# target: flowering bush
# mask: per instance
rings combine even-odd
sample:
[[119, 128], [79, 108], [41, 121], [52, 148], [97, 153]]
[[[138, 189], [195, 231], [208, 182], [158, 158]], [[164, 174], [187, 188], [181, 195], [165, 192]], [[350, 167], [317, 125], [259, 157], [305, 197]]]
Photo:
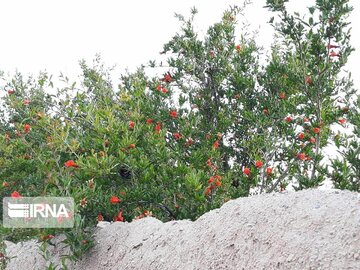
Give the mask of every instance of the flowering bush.
[[[122, 75], [121, 82], [115, 90], [108, 71], [97, 57], [93, 67], [82, 61], [82, 84], [71, 83], [66, 77], [60, 77], [66, 86], [55, 89], [52, 78], [43, 73], [36, 78], [25, 78], [19, 73], [5, 86], [6, 95], [3, 99], [0, 122], [0, 196], [72, 196], [76, 203], [77, 229], [67, 231], [68, 241], [74, 252], [86, 250], [90, 245], [89, 239], [78, 231], [78, 227], [87, 227], [104, 220], [119, 222], [153, 216], [165, 221], [173, 219], [193, 219], [233, 198], [258, 193], [284, 190], [290, 183], [296, 190], [320, 185], [328, 174], [337, 187], [359, 191], [359, 156], [356, 138], [350, 142], [331, 130], [332, 125], [359, 124], [359, 111], [352, 107], [351, 100], [355, 95], [350, 79], [339, 76], [351, 52], [346, 16], [352, 10], [344, 0], [319, 0], [310, 8], [306, 20], [298, 14], [290, 15], [286, 10], [284, 2], [267, 0], [267, 7], [279, 16], [279, 21], [269, 20], [277, 31], [278, 37], [264, 65], [259, 60], [260, 50], [251, 36], [244, 29], [239, 41], [235, 39], [236, 17], [241, 10], [235, 7], [225, 12], [221, 21], [210, 27], [203, 39], [194, 30], [195, 8], [189, 21], [178, 15], [182, 28], [164, 47], [162, 54], [167, 57], [167, 66], [158, 65], [153, 60], [149, 68], [163, 71], [161, 76], [149, 77], [143, 67], [133, 74]], [[344, 160], [333, 160], [331, 173], [328, 165], [323, 162], [323, 148], [333, 141], [345, 148]], [[46, 240], [52, 231], [39, 231], [40, 235]], [[337, 106], [338, 97], [342, 96], [341, 107]], [[360, 136], [358, 127], [353, 136]]]
[[[334, 188], [344, 189], [348, 189], [354, 191], [360, 192], [360, 149], [359, 145], [360, 131], [360, 98], [358, 98], [355, 109], [354, 107], [349, 113], [347, 107], [338, 108], [343, 111], [345, 110], [348, 114], [348, 116], [354, 126], [354, 131], [352, 135], [341, 137], [339, 133], [335, 137], [335, 142], [342, 157], [332, 160], [332, 170], [328, 172], [328, 175], [334, 184]], [[339, 124], [343, 125], [346, 123], [343, 121], [339, 121]]]

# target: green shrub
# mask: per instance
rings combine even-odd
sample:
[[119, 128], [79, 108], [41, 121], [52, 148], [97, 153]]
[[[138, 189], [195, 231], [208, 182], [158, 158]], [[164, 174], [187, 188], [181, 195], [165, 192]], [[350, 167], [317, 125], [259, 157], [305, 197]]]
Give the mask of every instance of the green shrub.
[[[349, 109], [354, 93], [350, 79], [339, 75], [353, 49], [350, 45], [346, 16], [351, 10], [346, 1], [339, 0], [325, 1], [319, 0], [309, 11], [306, 22], [299, 14], [290, 15], [279, 1], [268, 1], [268, 8], [280, 16], [277, 22], [273, 17], [270, 22], [277, 31], [278, 37], [263, 65], [259, 59], [261, 51], [245, 27], [238, 42], [235, 37], [236, 17], [242, 10], [236, 7], [224, 12], [222, 20], [209, 28], [203, 39], [195, 32], [193, 19], [197, 11], [193, 9], [189, 20], [177, 15], [182, 25], [181, 29], [164, 47], [166, 66], [151, 60], [149, 67], [141, 67], [135, 73], [121, 75], [121, 84], [115, 87], [110, 78], [109, 72], [98, 57], [93, 67], [81, 61], [82, 79], [80, 84], [72, 83], [65, 77], [60, 78], [66, 86], [56, 88], [51, 77], [44, 73], [35, 78], [25, 78], [19, 73], [5, 86], [6, 95], [3, 99], [0, 122], [0, 163], [1, 197], [19, 194], [23, 196], [71, 196], [75, 199], [77, 226], [72, 230], [41, 230], [32, 232], [47, 241], [47, 235], [64, 231], [68, 237], [67, 242], [77, 257], [91, 246], [91, 240], [82, 228], [94, 226], [98, 221], [127, 221], [152, 215], [164, 221], [176, 219], [195, 219], [210, 209], [219, 207], [228, 200], [253, 193], [280, 191], [291, 185], [297, 190], [321, 185], [326, 178], [328, 166], [323, 164], [323, 148], [331, 142], [341, 140], [331, 132], [331, 126], [347, 118], [347, 110], [334, 108], [339, 95], [344, 95], [343, 106]], [[347, 150], [344, 161], [333, 161], [332, 166], [335, 170], [331, 177], [337, 187], [359, 191], [359, 179], [357, 143], [342, 144]], [[9, 239], [18, 239], [29, 230], [3, 230]], [[353, 114], [347, 121], [358, 124], [358, 111], [351, 107]], [[163, 72], [160, 76], [148, 76], [147, 69]]]

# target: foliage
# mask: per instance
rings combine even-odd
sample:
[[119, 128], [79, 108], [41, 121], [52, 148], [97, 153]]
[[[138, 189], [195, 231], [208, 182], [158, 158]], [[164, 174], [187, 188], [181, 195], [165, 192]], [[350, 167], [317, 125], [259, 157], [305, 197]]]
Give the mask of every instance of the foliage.
[[360, 106], [360, 99], [358, 99], [356, 107], [349, 113], [349, 117], [351, 120], [351, 122], [354, 126], [353, 134], [342, 139], [339, 134], [336, 136], [335, 141], [341, 155], [341, 158], [334, 159], [332, 162], [332, 171], [329, 171], [328, 174], [334, 184], [334, 187], [340, 189], [347, 189], [353, 191], [360, 192], [360, 149], [359, 145], [360, 131], [360, 116], [359, 112]]
[[[177, 14], [182, 28], [164, 47], [165, 64], [150, 63], [150, 69], [163, 71], [162, 75], [150, 77], [143, 66], [133, 73], [121, 75], [121, 83], [115, 88], [110, 78], [110, 72], [97, 56], [92, 66], [81, 60], [82, 79], [80, 84], [70, 82], [65, 76], [60, 76], [63, 86], [55, 87], [51, 76], [43, 72], [37, 77], [24, 78], [19, 72], [5, 87], [6, 94], [0, 114], [0, 165], [0, 197], [11, 196], [16, 191], [22, 196], [72, 196], [76, 203], [76, 227], [71, 230], [58, 230], [67, 236], [66, 244], [71, 248], [75, 259], [92, 246], [90, 235], [85, 229], [101, 221], [128, 221], [152, 215], [164, 221], [175, 219], [193, 219], [231, 199], [256, 193], [281, 191], [291, 184], [296, 190], [320, 186], [328, 175], [336, 187], [359, 191], [359, 109], [350, 103], [355, 94], [350, 77], [343, 76], [343, 69], [353, 48], [349, 45], [350, 31], [346, 19], [351, 9], [345, 0], [317, 0], [315, 5], [308, 8], [308, 17], [287, 13], [285, 1], [267, 1], [267, 6], [274, 15], [269, 22], [276, 29], [277, 37], [264, 64], [259, 59], [262, 52], [244, 26], [240, 40], [236, 39], [237, 15], [244, 11], [236, 6], [225, 11], [221, 21], [211, 26], [203, 38], [194, 29], [195, 8], [189, 20]], [[334, 142], [343, 149], [343, 159], [333, 160], [330, 167], [324, 163], [324, 148]], [[331, 131], [334, 125], [345, 125], [352, 122], [355, 126], [353, 137], [348, 138]], [[8, 239], [16, 239], [29, 231], [1, 229]], [[39, 230], [31, 232], [45, 240], [56, 231]]]

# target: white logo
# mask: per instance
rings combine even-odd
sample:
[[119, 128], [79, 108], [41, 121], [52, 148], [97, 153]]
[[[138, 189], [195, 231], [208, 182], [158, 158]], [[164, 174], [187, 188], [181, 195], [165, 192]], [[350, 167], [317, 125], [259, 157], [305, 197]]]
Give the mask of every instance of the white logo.
[[41, 216], [41, 217], [45, 218], [52, 217], [57, 217], [55, 218], [62, 217], [69, 218], [69, 215], [64, 204], [60, 204], [59, 206], [56, 204], [19, 204], [15, 203], [15, 204], [9, 202], [8, 205], [8, 216], [14, 218], [36, 218]]
[[21, 197], [17, 198], [7, 197], [3, 197], [3, 214], [2, 225], [6, 228], [72, 228], [74, 224], [75, 206], [73, 198], [69, 197]]

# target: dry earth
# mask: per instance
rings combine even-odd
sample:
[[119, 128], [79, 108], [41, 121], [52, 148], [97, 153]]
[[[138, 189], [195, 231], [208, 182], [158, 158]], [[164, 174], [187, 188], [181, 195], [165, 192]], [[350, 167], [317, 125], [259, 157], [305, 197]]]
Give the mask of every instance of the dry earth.
[[[164, 223], [154, 218], [147, 218], [128, 223], [114, 223], [97, 229], [95, 237], [97, 245], [82, 259], [74, 265], [70, 265], [69, 269], [93, 270], [106, 269], [249, 269], [360, 269], [360, 194], [351, 192], [334, 190], [326, 191], [308, 190], [299, 192], [290, 192], [262, 195], [234, 200], [224, 204], [221, 208], [207, 213], [194, 222], [185, 220]], [[18, 256], [11, 260], [6, 269], [45, 269], [45, 262], [39, 254], [34, 240], [21, 244], [6, 243], [8, 256]], [[54, 261], [59, 264], [59, 255], [66, 253], [66, 249], [57, 244], [52, 250]], [[55, 244], [60, 241], [61, 237], [53, 239]]]

